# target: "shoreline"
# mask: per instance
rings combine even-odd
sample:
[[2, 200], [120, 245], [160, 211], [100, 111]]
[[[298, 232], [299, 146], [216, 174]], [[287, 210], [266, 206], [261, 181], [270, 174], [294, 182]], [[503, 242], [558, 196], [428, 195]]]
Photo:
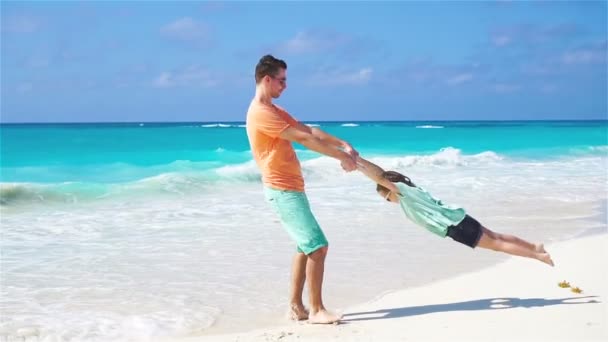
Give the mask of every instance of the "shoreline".
[[[298, 322], [290, 322], [244, 332], [205, 335], [182, 338], [162, 339], [158, 341], [319, 341], [331, 340], [368, 341], [376, 339], [385, 340], [536, 340], [601, 340], [608, 337], [606, 309], [606, 298], [608, 287], [606, 257], [597, 257], [597, 252], [606, 254], [604, 247], [608, 239], [608, 234], [604, 232], [566, 241], [557, 242], [547, 246], [556, 262], [555, 269], [528, 259], [514, 257], [493, 266], [427, 284], [384, 293], [369, 301], [346, 308], [344, 322], [338, 325], [321, 326]], [[557, 281], [568, 280], [574, 286], [580, 286], [584, 293], [576, 294], [557, 286]], [[500, 329], [502, 336], [494, 336], [494, 329]], [[521, 324], [529, 321], [532, 326], [522, 328]]]

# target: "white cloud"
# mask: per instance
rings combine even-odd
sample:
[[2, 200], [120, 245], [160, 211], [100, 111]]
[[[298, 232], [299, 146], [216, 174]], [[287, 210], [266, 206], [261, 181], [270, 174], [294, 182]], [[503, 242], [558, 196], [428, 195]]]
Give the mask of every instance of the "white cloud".
[[496, 35], [492, 35], [491, 40], [494, 45], [500, 47], [508, 45], [512, 40], [512, 39], [510, 36], [502, 34], [494, 34]]
[[25, 93], [29, 92], [33, 89], [33, 85], [31, 83], [25, 82], [27, 83], [22, 83], [17, 86], [16, 91], [19, 93]]
[[451, 77], [446, 80], [446, 84], [453, 86], [461, 84], [472, 80], [473, 78], [473, 74], [469, 73], [464, 73]]
[[344, 47], [354, 40], [353, 39], [345, 35], [333, 32], [313, 31], [302, 31], [297, 33], [294, 37], [278, 45], [277, 49], [280, 54], [289, 54], [293, 55], [329, 51]]
[[162, 35], [169, 39], [185, 42], [192, 42], [197, 43], [208, 42], [210, 38], [209, 30], [205, 24], [196, 21], [189, 17], [184, 17], [162, 27], [161, 27], [160, 31]]
[[495, 92], [503, 94], [516, 92], [517, 91], [521, 89], [521, 86], [513, 84], [501, 83], [497, 83], [492, 85], [491, 89]]
[[300, 32], [293, 38], [282, 44], [281, 49], [284, 53], [291, 54], [296, 54], [312, 52], [316, 51], [323, 48], [323, 46], [327, 45], [323, 40], [316, 38], [305, 32]]
[[535, 75], [549, 75], [554, 74], [558, 71], [553, 63], [548, 63], [547, 61], [543, 61], [543, 63], [538, 63], [534, 62], [530, 63], [527, 62], [521, 65], [520, 69], [522, 73], [526, 74]]
[[557, 85], [553, 84], [544, 84], [540, 86], [539, 90], [544, 93], [553, 93], [558, 90], [558, 89]]
[[312, 75], [309, 81], [310, 84], [315, 85], [363, 85], [369, 83], [373, 75], [373, 68], [368, 67], [355, 70], [346, 70], [326, 71], [318, 72]]
[[372, 68], [363, 68], [354, 73], [350, 74], [346, 74], [343, 79], [346, 83], [359, 84], [363, 83], [367, 83], [371, 80], [373, 73], [373, 72]]
[[172, 80], [172, 74], [169, 72], [162, 72], [153, 82], [153, 86], [161, 88], [170, 87], [174, 86], [174, 82]]
[[204, 12], [213, 12], [218, 11], [230, 9], [229, 8], [230, 5], [226, 2], [212, 1], [207, 1], [202, 4], [201, 9]]
[[44, 57], [34, 56], [33, 56], [26, 61], [25, 66], [31, 68], [45, 68], [49, 66], [50, 66], [50, 59]]
[[421, 86], [441, 87], [450, 86], [450, 87], [462, 85], [475, 80], [483, 79], [487, 72], [488, 66], [478, 62], [474, 62], [466, 64], [436, 64], [428, 59], [413, 59], [397, 69], [389, 71], [382, 81], [388, 84], [402, 85], [407, 84]]
[[588, 49], [586, 50], [580, 50], [570, 51], [563, 54], [561, 60], [565, 64], [584, 64], [599, 63], [606, 62], [606, 50], [596, 50]]
[[536, 25], [524, 24], [522, 25], [515, 25], [499, 27], [494, 28], [490, 34], [490, 41], [493, 45], [501, 47], [501, 46], [519, 44], [523, 43], [528, 44], [541, 44], [556, 41], [564, 41], [575, 37], [583, 32], [580, 27], [574, 24], [544, 25]]
[[525, 62], [521, 65], [520, 69], [524, 74], [544, 76], [549, 75], [565, 74], [569, 72], [574, 68], [580, 67], [584, 67], [588, 65], [602, 65], [607, 63], [607, 45], [605, 40], [597, 42], [588, 43], [577, 48], [561, 51], [554, 54], [542, 54], [537, 56], [535, 60]]
[[150, 66], [148, 64], [142, 63], [134, 63], [136, 64], [132, 64], [125, 69], [126, 72], [140, 74], [146, 72], [150, 69]]
[[212, 75], [210, 71], [199, 66], [191, 66], [182, 70], [172, 71], [174, 72], [166, 71], [163, 72], [153, 80], [152, 85], [158, 88], [166, 88], [186, 86], [193, 86], [212, 87], [219, 84], [218, 78]]
[[16, 16], [11, 16], [3, 20], [2, 25], [2, 31], [14, 33], [32, 33], [37, 31], [41, 26], [40, 20], [34, 17], [26, 15], [14, 15]]

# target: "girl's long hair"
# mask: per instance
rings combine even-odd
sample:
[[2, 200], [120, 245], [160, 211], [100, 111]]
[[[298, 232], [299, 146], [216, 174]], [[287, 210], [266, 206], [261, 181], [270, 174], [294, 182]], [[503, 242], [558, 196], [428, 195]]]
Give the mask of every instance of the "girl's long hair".
[[[390, 181], [390, 182], [397, 183], [403, 183], [411, 187], [415, 187], [416, 185], [406, 176], [398, 172], [394, 171], [385, 171], [382, 175], [383, 178]], [[379, 184], [377, 186], [377, 191], [383, 190], [388, 192], [389, 190], [385, 187]]]

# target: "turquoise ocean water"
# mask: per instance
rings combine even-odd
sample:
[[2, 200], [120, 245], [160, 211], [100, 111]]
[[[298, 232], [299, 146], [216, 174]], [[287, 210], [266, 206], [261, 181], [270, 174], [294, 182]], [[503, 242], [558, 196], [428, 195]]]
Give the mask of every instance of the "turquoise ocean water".
[[[9, 205], [20, 202], [41, 201], [88, 200], [113, 194], [117, 188], [155, 177], [166, 176], [158, 182], [150, 182], [149, 189], [138, 188], [147, 196], [146, 190], [164, 192], [175, 186], [175, 191], [186, 191], [216, 182], [259, 182], [259, 176], [254, 168], [226, 174], [222, 173], [223, 167], [243, 164], [252, 160], [243, 123], [146, 123], [1, 125], [1, 157], [0, 182], [19, 186], [2, 187], [2, 204]], [[607, 121], [587, 121], [483, 122], [335, 122], [309, 123], [351, 142], [363, 155], [392, 157], [433, 155], [447, 148], [457, 149], [461, 155], [473, 155], [488, 151], [497, 155], [515, 159], [544, 160], [572, 157], [605, 155], [607, 143]], [[318, 155], [297, 146], [299, 156], [302, 161], [318, 158]], [[137, 195], [136, 189], [130, 195]]]
[[[140, 341], [155, 338], [177, 338], [229, 331], [242, 331], [282, 322], [289, 284], [289, 268], [295, 248], [264, 200], [259, 172], [252, 160], [243, 122], [201, 123], [39, 124], [0, 125], [0, 251], [1, 255], [0, 340], [83, 341]], [[466, 122], [308, 122], [352, 143], [362, 154], [386, 169], [401, 171], [446, 203], [462, 205], [468, 213], [495, 230], [546, 243], [572, 238], [589, 231], [606, 230], [605, 215], [608, 180], [608, 121]], [[373, 184], [356, 172], [345, 174], [336, 161], [297, 146], [312, 208], [330, 242], [324, 290], [326, 306], [339, 310], [394, 289], [416, 286], [502, 261], [506, 256], [480, 250], [474, 251], [445, 239], [439, 238], [408, 222], [398, 208], [376, 196]], [[523, 260], [520, 267], [538, 267], [534, 261]]]

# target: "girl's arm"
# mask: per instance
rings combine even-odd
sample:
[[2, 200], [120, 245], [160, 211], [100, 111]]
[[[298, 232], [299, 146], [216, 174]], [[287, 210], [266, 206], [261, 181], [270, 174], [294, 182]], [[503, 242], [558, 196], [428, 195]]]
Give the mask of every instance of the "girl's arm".
[[357, 162], [357, 169], [360, 171], [373, 181], [385, 187], [391, 191], [391, 192], [400, 193], [397, 187], [391, 182], [385, 179], [382, 175], [384, 171], [381, 167], [371, 162], [360, 157], [357, 157], [356, 164]]

